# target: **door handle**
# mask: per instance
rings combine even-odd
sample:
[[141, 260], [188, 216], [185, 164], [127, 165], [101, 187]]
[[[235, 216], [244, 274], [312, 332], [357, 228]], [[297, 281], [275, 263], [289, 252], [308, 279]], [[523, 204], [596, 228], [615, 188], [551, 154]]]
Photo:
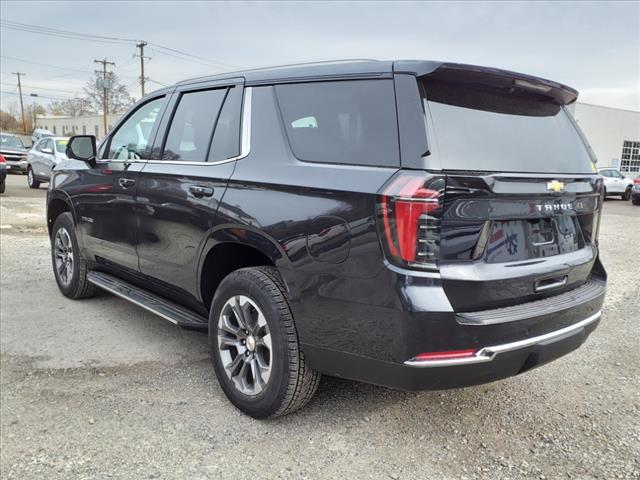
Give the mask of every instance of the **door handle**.
[[118, 181], [118, 183], [122, 188], [126, 189], [136, 184], [134, 179], [126, 178], [121, 178]]
[[197, 198], [210, 197], [212, 196], [214, 192], [213, 188], [200, 186], [196, 185], [190, 185], [189, 187], [189, 191], [191, 195]]

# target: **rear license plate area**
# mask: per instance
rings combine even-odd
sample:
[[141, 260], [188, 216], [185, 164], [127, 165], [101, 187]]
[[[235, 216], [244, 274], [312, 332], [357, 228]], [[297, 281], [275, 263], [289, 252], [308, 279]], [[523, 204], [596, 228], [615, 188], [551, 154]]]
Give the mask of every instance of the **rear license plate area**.
[[547, 218], [520, 220], [492, 221], [489, 238], [485, 252], [485, 262], [490, 263], [501, 263], [541, 258], [573, 252], [582, 247], [582, 239], [581, 230], [577, 221], [573, 216], [566, 215]]

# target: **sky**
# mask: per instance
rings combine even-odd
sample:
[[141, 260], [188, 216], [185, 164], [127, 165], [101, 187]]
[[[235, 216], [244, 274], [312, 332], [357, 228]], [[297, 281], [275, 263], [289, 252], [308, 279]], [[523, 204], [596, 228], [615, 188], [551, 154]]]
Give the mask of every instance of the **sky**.
[[[640, 2], [481, 2], [266, 2], [262, 3], [162, 1], [123, 2], [107, 1], [36, 2], [3, 0], [0, 4], [0, 19], [68, 31], [149, 42], [145, 75], [150, 78], [146, 92], [187, 78], [246, 68], [333, 59], [360, 58], [391, 59], [430, 59], [498, 67], [548, 78], [577, 88], [581, 102], [640, 111]], [[15, 71], [26, 73], [22, 81], [27, 103], [35, 100], [28, 94], [37, 93], [41, 104], [79, 94], [96, 67], [93, 60], [106, 58], [116, 63], [114, 70], [136, 99], [140, 98], [139, 65], [134, 41], [108, 43], [49, 36], [2, 27], [0, 31], [0, 102], [3, 109], [18, 100]]]

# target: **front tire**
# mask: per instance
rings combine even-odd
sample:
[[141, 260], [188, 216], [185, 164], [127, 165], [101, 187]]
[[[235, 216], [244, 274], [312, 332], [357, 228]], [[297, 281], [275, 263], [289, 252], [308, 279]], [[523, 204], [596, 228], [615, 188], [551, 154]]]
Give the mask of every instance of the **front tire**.
[[87, 277], [88, 268], [85, 259], [81, 256], [72, 215], [68, 211], [59, 215], [56, 220], [52, 231], [51, 244], [52, 263], [57, 284], [63, 295], [73, 299], [87, 298], [95, 294], [96, 286], [88, 282]]
[[233, 405], [246, 414], [259, 419], [276, 417], [290, 413], [302, 407], [311, 399], [319, 384], [320, 374], [310, 369], [299, 346], [296, 330], [285, 287], [277, 270], [272, 267], [253, 267], [238, 270], [230, 274], [222, 281], [215, 294], [209, 316], [209, 345], [214, 369], [222, 389]]
[[32, 189], [38, 189], [40, 185], [40, 181], [36, 180], [35, 176], [31, 167], [28, 167], [27, 173], [28, 187]]
[[621, 196], [621, 197], [623, 201], [627, 201], [630, 200], [631, 196], [632, 188], [630, 187], [628, 187], [625, 191]]

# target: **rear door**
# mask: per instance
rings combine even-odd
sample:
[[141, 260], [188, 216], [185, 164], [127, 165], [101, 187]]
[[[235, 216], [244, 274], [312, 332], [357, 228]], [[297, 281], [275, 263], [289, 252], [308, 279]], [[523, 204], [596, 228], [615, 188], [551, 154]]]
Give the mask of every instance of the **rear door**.
[[240, 154], [240, 124], [243, 94], [242, 79], [220, 83], [180, 87], [173, 95], [154, 148], [160, 155], [147, 163], [140, 174], [137, 203], [140, 238], [138, 252], [141, 272], [149, 277], [166, 295], [184, 297], [188, 301], [198, 297], [197, 275], [199, 256], [208, 235], [215, 227], [217, 209], [235, 165], [235, 160]]
[[454, 77], [425, 79], [422, 84], [429, 122], [433, 162], [437, 163], [446, 179], [441, 222], [439, 267], [444, 289], [456, 311], [472, 311], [517, 304], [575, 288], [590, 278], [597, 256], [597, 231], [601, 201], [601, 181], [595, 171], [593, 156], [569, 113], [559, 101], [538, 94], [542, 89], [529, 82], [523, 91], [513, 87], [514, 82], [491, 79], [484, 85], [482, 75], [463, 81]]

